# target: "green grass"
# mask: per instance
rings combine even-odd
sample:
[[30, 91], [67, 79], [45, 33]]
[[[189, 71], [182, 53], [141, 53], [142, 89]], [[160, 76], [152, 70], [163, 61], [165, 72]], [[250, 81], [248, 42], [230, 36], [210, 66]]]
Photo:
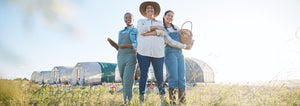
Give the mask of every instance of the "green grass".
[[[79, 87], [57, 87], [41, 85], [35, 84], [28, 81], [16, 80], [8, 80], [0, 79], [0, 105], [37, 105], [41, 106], [48, 105], [58, 105], [62, 106], [69, 105], [105, 105], [120, 106], [120, 104], [123, 104], [123, 97], [122, 92], [114, 92], [110, 91], [109, 87], [102, 86], [81, 88]], [[254, 86], [249, 86], [218, 84], [209, 84], [209, 85], [193, 87], [188, 87], [187, 92], [187, 105], [254, 105], [267, 105], [265, 106], [274, 105], [282, 105], [295, 106], [300, 105], [300, 88], [288, 89], [282, 86], [280, 87]], [[144, 105], [160, 105], [160, 99], [156, 92], [150, 92], [146, 93]], [[138, 97], [138, 92], [134, 89], [134, 95], [130, 105], [140, 105]], [[168, 97], [166, 98], [168, 103]]]

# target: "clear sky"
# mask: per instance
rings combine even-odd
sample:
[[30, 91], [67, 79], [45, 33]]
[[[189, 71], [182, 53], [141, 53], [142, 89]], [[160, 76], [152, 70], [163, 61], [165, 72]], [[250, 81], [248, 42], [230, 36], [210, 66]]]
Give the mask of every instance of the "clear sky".
[[[300, 78], [300, 0], [191, 0], [157, 0], [161, 7], [161, 13], [156, 19], [162, 20], [163, 13], [167, 10], [173, 10], [175, 13], [173, 24], [180, 26], [186, 21], [192, 21], [193, 25], [192, 29], [195, 41], [193, 49], [184, 51], [185, 57], [192, 57], [202, 60], [210, 65], [214, 71], [216, 81], [251, 81], [281, 79], [291, 79]], [[134, 13], [135, 25], [137, 20], [143, 18], [139, 12], [139, 6], [144, 0], [87, 0], [83, 1], [75, 0], [54, 0], [57, 4], [55, 9], [59, 9], [59, 14], [52, 19], [49, 14], [38, 9], [30, 15], [25, 11], [22, 3], [0, 1], [0, 77], [8, 79], [30, 77], [33, 71], [44, 71], [51, 70], [55, 66], [73, 66], [78, 62], [91, 62], [95, 61], [116, 63], [117, 59], [116, 57], [117, 51], [105, 40], [109, 37], [116, 41], [118, 37], [118, 31], [126, 27], [122, 16], [127, 12]], [[184, 28], [190, 28], [188, 23]]]

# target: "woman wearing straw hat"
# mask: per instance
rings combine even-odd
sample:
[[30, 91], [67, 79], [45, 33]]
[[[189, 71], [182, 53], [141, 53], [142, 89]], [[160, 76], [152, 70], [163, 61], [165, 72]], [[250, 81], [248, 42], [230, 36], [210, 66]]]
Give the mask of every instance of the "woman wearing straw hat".
[[[159, 15], [160, 11], [160, 7], [158, 3], [156, 2], [150, 1], [146, 1], [141, 4], [139, 9], [141, 14], [145, 17], [147, 18], [145, 19], [140, 19], [138, 22], [137, 26], [138, 32], [137, 43], [137, 57], [140, 68], [140, 80], [139, 84], [140, 100], [141, 104], [144, 100], [144, 97], [146, 85], [150, 63], [151, 62], [153, 67], [156, 80], [157, 87], [158, 87], [162, 103], [164, 103], [164, 95], [165, 93], [163, 79], [163, 74], [164, 52], [164, 30], [163, 23], [160, 21], [154, 19]], [[146, 36], [141, 35], [152, 31], [157, 31], [156, 35]]]
[[140, 11], [143, 16], [147, 18], [145, 19], [140, 19], [137, 26], [138, 32], [137, 43], [138, 41], [137, 50], [137, 54], [138, 62], [140, 66], [141, 73], [139, 86], [140, 90], [140, 101], [143, 102], [144, 100], [145, 89], [148, 75], [147, 76], [150, 63], [151, 62], [153, 66], [156, 80], [157, 80], [157, 85], [159, 89], [162, 101], [163, 104], [164, 102], [164, 93], [165, 95], [163, 80], [163, 73], [164, 51], [164, 44], [165, 42], [171, 46], [177, 48], [190, 48], [190, 45], [183, 44], [178, 41], [172, 39], [164, 30], [163, 23], [160, 21], [153, 18], [158, 16], [160, 11], [160, 7], [158, 3], [150, 1], [146, 1], [148, 2], [143, 2], [140, 6]]

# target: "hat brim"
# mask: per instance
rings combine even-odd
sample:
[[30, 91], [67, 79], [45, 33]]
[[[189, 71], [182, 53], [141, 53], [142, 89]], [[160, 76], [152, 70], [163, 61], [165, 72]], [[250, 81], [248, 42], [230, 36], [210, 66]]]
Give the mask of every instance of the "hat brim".
[[157, 17], [159, 15], [160, 11], [160, 5], [156, 2], [150, 1], [147, 1], [143, 2], [140, 6], [140, 13], [145, 17], [147, 17], [146, 10], [146, 6], [151, 5], [154, 7], [154, 17]]

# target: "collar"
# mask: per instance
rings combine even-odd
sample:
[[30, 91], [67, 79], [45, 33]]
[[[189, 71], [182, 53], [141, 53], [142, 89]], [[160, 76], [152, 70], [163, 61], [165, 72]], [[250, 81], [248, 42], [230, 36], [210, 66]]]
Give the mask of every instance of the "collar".
[[[146, 21], [151, 21], [153, 20], [149, 20], [149, 18], [145, 18], [148, 20]], [[154, 17], [154, 20], [152, 21], [157, 21]]]
[[124, 30], [133, 28], [133, 25], [132, 25], [128, 27], [125, 27]]

